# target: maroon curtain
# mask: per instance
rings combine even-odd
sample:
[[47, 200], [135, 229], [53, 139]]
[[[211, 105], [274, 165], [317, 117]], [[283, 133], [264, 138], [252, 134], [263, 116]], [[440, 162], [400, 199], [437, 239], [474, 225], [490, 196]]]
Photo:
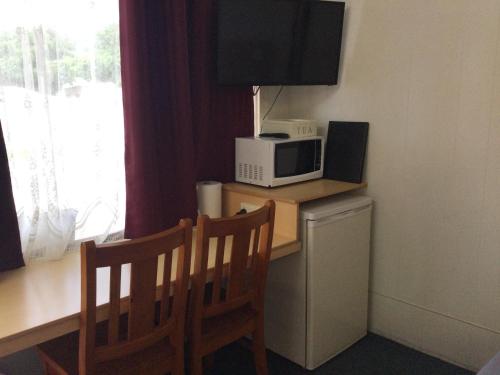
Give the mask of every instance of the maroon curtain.
[[22, 254], [19, 230], [12, 190], [10, 174], [8, 160], [0, 122], [0, 195], [1, 199], [0, 212], [0, 271], [8, 270], [24, 266], [24, 262]]
[[216, 46], [215, 34], [216, 22], [216, 0], [190, 0], [190, 57], [192, 113], [197, 161], [197, 176], [199, 180], [211, 179], [224, 182], [234, 181], [234, 138], [240, 136], [253, 136], [253, 96], [251, 87], [242, 87], [220, 86], [216, 84], [216, 60], [215, 56]]
[[253, 133], [253, 109], [251, 88], [220, 88], [215, 83], [215, 73], [213, 39], [214, 9], [212, 0], [182, 0], [176, 1], [120, 0], [120, 26], [122, 77], [125, 121], [126, 207], [125, 237], [132, 238], [157, 232], [176, 224], [181, 217], [196, 217], [196, 202], [195, 181], [202, 179], [232, 180], [234, 175], [234, 137], [249, 135]]

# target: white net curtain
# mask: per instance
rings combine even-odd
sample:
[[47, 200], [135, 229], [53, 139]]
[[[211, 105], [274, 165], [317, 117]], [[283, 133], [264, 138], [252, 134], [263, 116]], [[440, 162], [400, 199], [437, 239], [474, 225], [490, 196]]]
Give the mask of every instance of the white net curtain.
[[84, 239], [94, 239], [101, 243], [110, 235], [121, 236], [124, 224], [124, 166], [123, 124], [118, 31], [118, 0], [3, 0], [0, 15], [0, 118], [6, 143], [25, 260], [60, 258], [66, 250], [75, 247]]

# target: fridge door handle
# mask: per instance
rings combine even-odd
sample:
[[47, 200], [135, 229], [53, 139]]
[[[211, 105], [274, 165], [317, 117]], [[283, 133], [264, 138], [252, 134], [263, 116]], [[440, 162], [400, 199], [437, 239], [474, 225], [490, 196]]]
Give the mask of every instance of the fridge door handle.
[[317, 220], [307, 220], [307, 226], [311, 228], [313, 227], [317, 227], [329, 224], [339, 220], [345, 219], [350, 217], [355, 216], [364, 212], [371, 210], [371, 205], [361, 207], [354, 209], [350, 210], [321, 219]]

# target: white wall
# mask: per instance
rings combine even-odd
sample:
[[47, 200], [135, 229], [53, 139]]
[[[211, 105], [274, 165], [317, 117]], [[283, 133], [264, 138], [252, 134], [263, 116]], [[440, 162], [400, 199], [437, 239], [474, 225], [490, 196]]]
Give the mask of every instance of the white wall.
[[[367, 167], [368, 194], [376, 200], [373, 230], [370, 328], [375, 332], [469, 368], [476, 369], [500, 349], [500, 0], [350, 0], [348, 4], [340, 81], [336, 87], [290, 87], [285, 90], [285, 103], [280, 103], [281, 116], [319, 119], [325, 127], [329, 119], [370, 121]], [[264, 88], [265, 104], [276, 88]]]
[[[267, 119], [271, 119], [288, 118], [289, 110], [288, 87], [284, 87], [280, 95], [279, 92], [281, 86], [276, 86], [274, 87], [261, 87], [260, 94], [260, 112], [261, 120], [268, 112]], [[276, 98], [276, 100], [275, 105], [271, 108], [273, 102]], [[275, 97], [279, 94], [279, 97]]]

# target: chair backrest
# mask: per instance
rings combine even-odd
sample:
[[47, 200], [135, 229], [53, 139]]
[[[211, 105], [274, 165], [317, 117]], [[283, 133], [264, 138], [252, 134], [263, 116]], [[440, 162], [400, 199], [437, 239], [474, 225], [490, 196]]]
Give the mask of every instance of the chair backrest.
[[[177, 226], [163, 232], [134, 240], [98, 245], [91, 241], [81, 243], [81, 313], [79, 355], [79, 368], [81, 374], [92, 374], [96, 364], [124, 357], [153, 345], [168, 336], [184, 335], [185, 312], [190, 269], [192, 230], [192, 223], [190, 219], [182, 219]], [[110, 267], [109, 304], [109, 317], [106, 344], [97, 346], [96, 341], [96, 278], [97, 268]], [[121, 272], [123, 264], [130, 264], [130, 294], [128, 300], [120, 301], [121, 279]], [[156, 315], [158, 261], [163, 254], [163, 282], [161, 287], [159, 319]], [[120, 303], [128, 313], [128, 321], [126, 335], [120, 335]], [[171, 286], [172, 269], [175, 273], [175, 283]], [[177, 247], [177, 263], [172, 261]]]
[[[201, 319], [222, 314], [241, 307], [249, 303], [256, 309], [262, 309], [267, 270], [271, 252], [274, 222], [275, 206], [274, 201], [267, 201], [263, 207], [253, 212], [228, 218], [212, 219], [205, 215], [198, 217], [197, 224], [195, 263], [195, 268], [192, 280], [191, 318], [194, 322], [192, 328], [198, 330], [197, 324]], [[214, 258], [215, 266], [212, 273], [207, 274], [210, 241], [216, 242]], [[205, 285], [210, 280], [206, 277], [211, 277], [213, 283], [210, 298], [205, 299]], [[230, 261], [224, 266], [225, 255]], [[221, 293], [223, 283], [225, 283], [225, 293]]]

